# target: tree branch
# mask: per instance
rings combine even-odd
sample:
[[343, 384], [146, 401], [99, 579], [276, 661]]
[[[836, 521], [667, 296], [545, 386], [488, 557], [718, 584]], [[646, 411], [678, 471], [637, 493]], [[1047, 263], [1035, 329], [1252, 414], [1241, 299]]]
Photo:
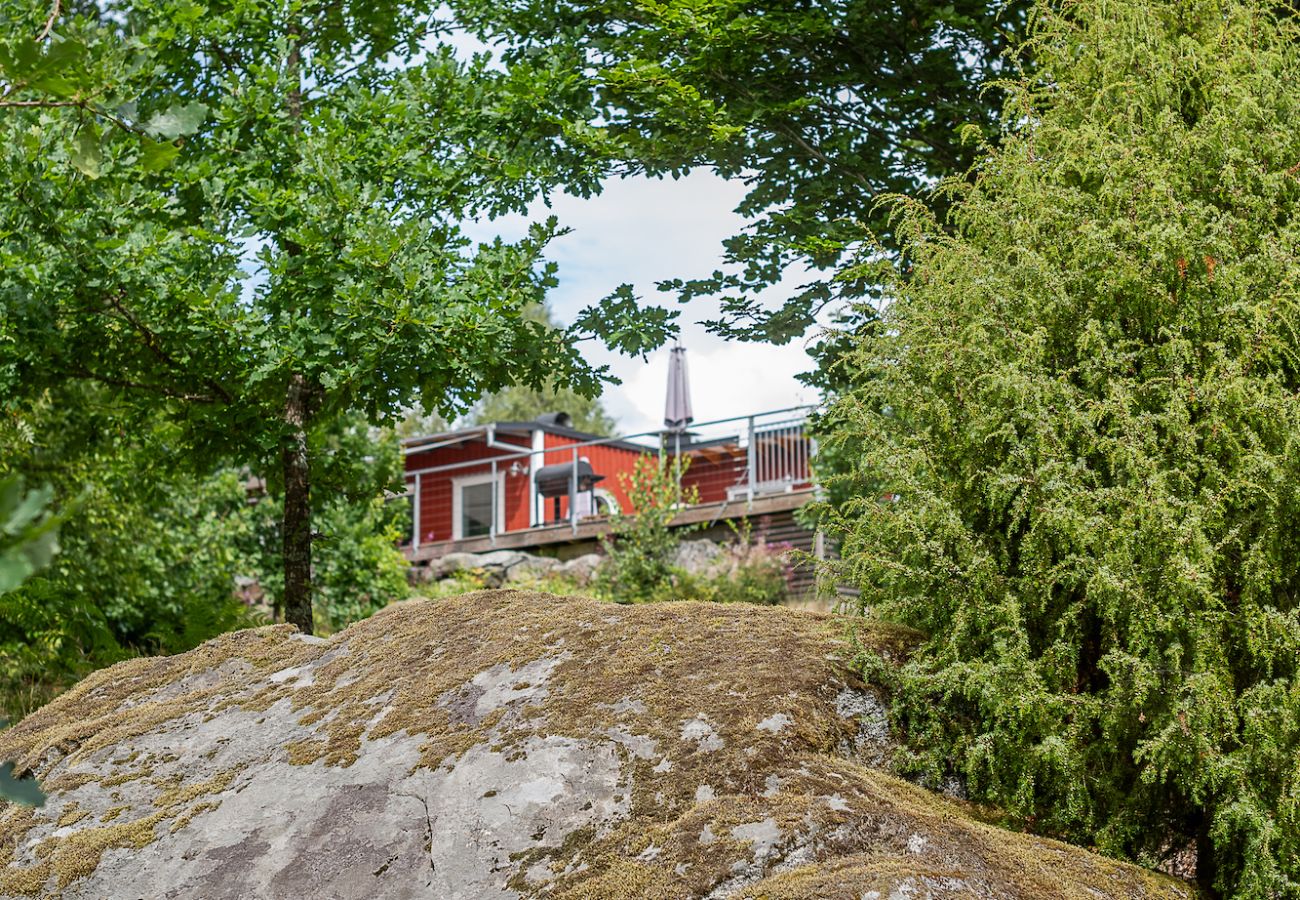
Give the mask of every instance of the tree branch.
[[127, 132], [139, 134], [145, 134], [143, 130], [108, 112], [95, 106], [86, 100], [14, 100], [0, 99], [0, 108], [75, 108], [80, 109], [94, 116], [101, 117]]
[[149, 391], [170, 398], [199, 403], [216, 403], [219, 399], [210, 395], [196, 394], [177, 390], [165, 385], [153, 384], [103, 375], [94, 372], [83, 366], [75, 365], [58, 374], [65, 376], [82, 378], [110, 386]]
[[237, 59], [228, 49], [223, 47], [216, 40], [208, 40], [208, 47], [223, 65], [228, 73], [234, 74], [238, 71], [247, 71], [241, 59]]
[[0, 100], [0, 107], [31, 108], [40, 108], [73, 107], [82, 108], [86, 105], [81, 101], [28, 100]]
[[[143, 338], [146, 348], [163, 363], [173, 369], [183, 373], [186, 369], [176, 359], [166, 352], [158, 335], [128, 310], [121, 301], [125, 293], [119, 290], [115, 295], [110, 295], [109, 302], [122, 318], [130, 324]], [[213, 378], [203, 378], [203, 382], [209, 386], [215, 394], [227, 403], [232, 403], [233, 397]]]
[[48, 37], [59, 14], [61, 9], [61, 0], [55, 0], [48, 18], [45, 23], [43, 28], [36, 38], [36, 42], [42, 42]]

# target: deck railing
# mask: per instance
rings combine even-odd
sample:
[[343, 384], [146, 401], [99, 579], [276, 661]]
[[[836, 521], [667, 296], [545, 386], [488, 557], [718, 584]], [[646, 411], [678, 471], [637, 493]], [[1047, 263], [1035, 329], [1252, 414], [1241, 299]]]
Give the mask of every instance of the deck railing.
[[[489, 538], [494, 545], [498, 534], [567, 523], [576, 535], [580, 520], [598, 512], [583, 505], [578, 482], [580, 463], [595, 455], [596, 448], [616, 448], [622, 452], [639, 452], [649, 456], [688, 456], [696, 461], [680, 475], [679, 490], [699, 496], [701, 502], [742, 503], [751, 508], [755, 498], [811, 486], [811, 458], [816, 448], [805, 427], [813, 406], [800, 406], [692, 424], [683, 432], [649, 431], [633, 435], [573, 442], [551, 447], [525, 447], [485, 426], [483, 439], [497, 455], [418, 469], [405, 473], [409, 493], [413, 500], [411, 550], [416, 550], [424, 543], [421, 510], [433, 490], [436, 504], [455, 509], [453, 478], [487, 472], [492, 486]], [[542, 503], [533, 481], [540, 468], [564, 463], [570, 468], [565, 515], [557, 521], [549, 499]], [[529, 520], [528, 528], [506, 528], [501, 485], [505, 476], [528, 476]], [[436, 442], [408, 447], [408, 455], [445, 445]]]

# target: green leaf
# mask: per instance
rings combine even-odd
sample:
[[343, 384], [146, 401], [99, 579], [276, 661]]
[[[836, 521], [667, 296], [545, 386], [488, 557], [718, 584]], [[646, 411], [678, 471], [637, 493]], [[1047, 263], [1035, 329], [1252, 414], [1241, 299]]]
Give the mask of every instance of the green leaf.
[[69, 97], [76, 93], [79, 87], [76, 82], [63, 75], [51, 74], [34, 79], [29, 86], [34, 89], [58, 98]]
[[46, 797], [34, 778], [14, 778], [13, 773], [16, 765], [11, 761], [0, 764], [0, 798], [28, 806], [38, 807], [44, 804]]
[[47, 566], [58, 553], [60, 549], [57, 530], [48, 525], [28, 540], [23, 549], [32, 571], [38, 571]]
[[88, 124], [79, 131], [73, 142], [73, 146], [69, 157], [72, 164], [76, 169], [91, 179], [97, 179], [102, 172], [102, 157], [98, 130], [92, 125]]
[[20, 38], [14, 43], [8, 46], [0, 45], [0, 72], [3, 72], [8, 80], [15, 81], [25, 80], [39, 64], [41, 60], [40, 47], [34, 40]]
[[20, 554], [12, 554], [8, 555], [0, 555], [0, 595], [18, 587], [32, 572], [32, 568], [27, 558]]
[[169, 141], [196, 132], [208, 115], [208, 107], [200, 101], [182, 104], [173, 104], [165, 110], [154, 114], [145, 125], [145, 131], [152, 135]]
[[46, 515], [45, 509], [52, 495], [48, 487], [24, 493], [22, 479], [11, 477], [0, 483], [0, 595], [16, 588], [32, 573], [46, 566], [59, 549], [57, 537], [57, 522]]
[[28, 492], [25, 496], [21, 494], [21, 483], [15, 479], [6, 484], [4, 495], [0, 499], [0, 512], [4, 515], [3, 526], [4, 534], [17, 535], [35, 521], [44, 511], [52, 496], [52, 491], [47, 488]]
[[144, 137], [142, 141], [141, 166], [148, 172], [158, 172], [170, 165], [179, 153], [179, 147], [168, 141], [154, 141]]

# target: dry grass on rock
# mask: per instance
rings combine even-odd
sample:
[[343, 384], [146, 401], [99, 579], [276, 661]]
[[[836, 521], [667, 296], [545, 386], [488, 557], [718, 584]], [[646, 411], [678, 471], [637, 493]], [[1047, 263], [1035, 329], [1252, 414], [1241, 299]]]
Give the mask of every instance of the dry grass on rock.
[[[685, 603], [626, 606], [515, 591], [483, 591], [450, 599], [401, 603], [326, 640], [303, 638], [283, 625], [231, 634], [177, 657], [133, 660], [95, 674], [0, 737], [0, 754], [37, 773], [52, 797], [44, 809], [0, 809], [0, 894], [147, 895], [202, 889], [204, 896], [545, 896], [571, 898], [857, 898], [907, 889], [933, 897], [1192, 897], [1187, 885], [1042, 839], [1000, 830], [979, 820], [968, 806], [926, 792], [872, 767], [889, 749], [880, 696], [844, 667], [845, 625], [828, 617], [773, 608]], [[860, 624], [858, 640], [899, 659], [912, 639], [900, 630]]]

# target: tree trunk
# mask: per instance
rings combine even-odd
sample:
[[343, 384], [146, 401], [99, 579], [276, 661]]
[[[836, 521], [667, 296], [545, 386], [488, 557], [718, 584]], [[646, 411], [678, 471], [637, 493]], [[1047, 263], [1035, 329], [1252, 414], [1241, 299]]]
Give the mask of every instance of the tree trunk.
[[284, 579], [283, 602], [286, 621], [307, 635], [314, 631], [312, 600], [311, 561], [312, 541], [310, 495], [310, 465], [306, 435], [309, 396], [305, 378], [295, 374], [291, 379], [286, 398], [284, 419], [290, 430], [282, 446], [282, 465], [284, 481], [284, 497], [282, 526]]
[[1196, 882], [1206, 897], [1217, 898], [1221, 896], [1217, 891], [1214, 883], [1218, 875], [1218, 866], [1211, 836], [1211, 829], [1213, 821], [1213, 812], [1208, 808], [1200, 811], [1196, 821]]
[[[287, 427], [282, 450], [282, 467], [284, 482], [284, 497], [282, 527], [282, 548], [284, 581], [283, 600], [286, 621], [307, 635], [314, 632], [311, 573], [312, 541], [310, 496], [310, 465], [306, 434], [311, 400], [306, 380], [299, 372], [290, 377], [285, 399], [284, 420]], [[289, 87], [285, 100], [287, 114], [295, 134], [301, 130], [301, 26], [296, 19], [287, 25], [289, 44], [285, 71]], [[295, 242], [286, 239], [281, 242], [287, 255], [292, 258], [302, 251]]]

